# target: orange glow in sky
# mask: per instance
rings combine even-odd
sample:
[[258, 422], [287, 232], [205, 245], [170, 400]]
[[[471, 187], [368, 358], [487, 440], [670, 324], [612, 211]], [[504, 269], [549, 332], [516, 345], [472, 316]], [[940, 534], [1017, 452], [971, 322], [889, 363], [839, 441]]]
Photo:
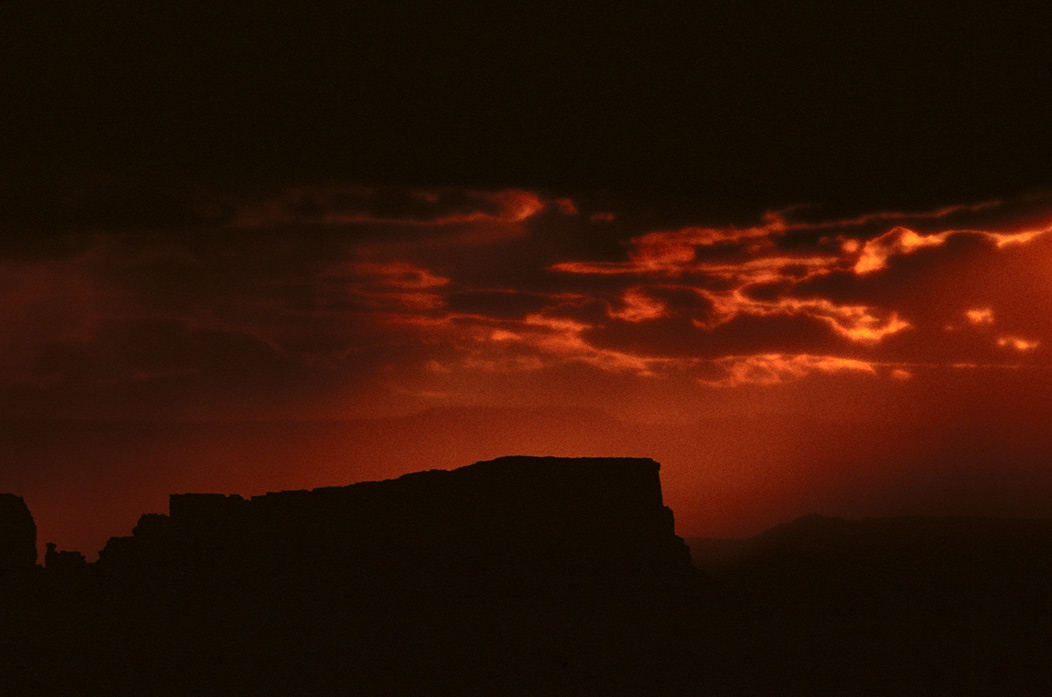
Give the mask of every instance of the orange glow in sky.
[[[6, 474], [1, 488], [25, 494], [40, 516], [42, 535], [91, 553], [111, 534], [126, 533], [138, 513], [163, 509], [164, 494], [184, 490], [261, 491], [348, 483], [509, 454], [634, 455], [658, 458], [682, 535], [747, 534], [802, 513], [867, 514], [1027, 510], [1051, 515], [1052, 477], [1035, 463], [1049, 441], [1043, 418], [1052, 401], [1052, 229], [1046, 225], [1052, 197], [818, 219], [804, 206], [757, 214], [752, 222], [717, 227], [700, 218], [678, 228], [633, 227], [631, 210], [589, 209], [585, 202], [523, 190], [384, 190], [354, 185], [286, 189], [270, 198], [243, 200], [207, 236], [198, 232], [138, 238], [93, 231], [72, 256], [4, 259], [0, 279], [0, 375], [5, 449], [31, 464]], [[31, 438], [22, 426], [26, 420], [57, 425], [62, 438]], [[95, 514], [74, 492], [89, 491], [107, 512]]]

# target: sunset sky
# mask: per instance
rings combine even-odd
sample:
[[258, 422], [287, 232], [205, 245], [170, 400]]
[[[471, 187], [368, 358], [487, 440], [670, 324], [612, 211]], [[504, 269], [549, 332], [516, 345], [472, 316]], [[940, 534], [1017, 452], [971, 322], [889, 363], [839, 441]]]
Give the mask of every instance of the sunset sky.
[[928, 8], [903, 2], [847, 11], [838, 3], [697, 3], [559, 10], [540, 5], [492, 13], [474, 6], [364, 3], [351, 8], [191, 8], [179, 3], [13, 1], [0, 3], [0, 317], [0, 490], [25, 495], [44, 538], [93, 555], [110, 535], [128, 534], [139, 513], [164, 510], [169, 492], [211, 490], [245, 493], [348, 483], [509, 454], [643, 455], [662, 461], [666, 496], [682, 536], [747, 535], [809, 511], [850, 516], [913, 514], [1052, 515], [1052, 142], [1048, 8], [969, 1]]

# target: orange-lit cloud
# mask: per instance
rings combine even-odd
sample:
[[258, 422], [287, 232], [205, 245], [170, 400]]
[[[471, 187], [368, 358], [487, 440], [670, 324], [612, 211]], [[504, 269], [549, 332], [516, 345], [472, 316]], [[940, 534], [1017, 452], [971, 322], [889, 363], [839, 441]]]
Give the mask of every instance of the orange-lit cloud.
[[998, 346], [1010, 348], [1020, 352], [1025, 352], [1032, 351], [1040, 345], [1039, 341], [1026, 339], [1014, 336], [1004, 336], [998, 338], [997, 342]]
[[722, 377], [715, 379], [700, 379], [703, 384], [716, 387], [734, 387], [744, 385], [775, 385], [801, 379], [813, 374], [861, 373], [871, 375], [877, 375], [873, 365], [863, 361], [831, 356], [767, 354], [749, 356], [733, 356], [720, 359], [717, 363], [726, 374]]
[[890, 257], [910, 254], [920, 249], [944, 245], [950, 236], [957, 234], [970, 234], [983, 236], [991, 240], [1000, 248], [1012, 245], [1024, 244], [1042, 235], [1052, 232], [1052, 225], [1035, 229], [1027, 229], [1005, 232], [974, 230], [950, 230], [922, 235], [905, 227], [897, 227], [864, 243], [854, 267], [855, 274], [865, 274], [885, 268]]
[[978, 308], [970, 309], [965, 312], [965, 316], [970, 323], [975, 325], [992, 324], [994, 321], [994, 315], [992, 309], [987, 307], [988, 308]]
[[805, 299], [783, 298], [773, 301], [764, 301], [751, 299], [738, 292], [727, 294], [711, 294], [716, 310], [714, 319], [706, 322], [695, 320], [695, 324], [700, 328], [712, 329], [729, 321], [740, 314], [763, 316], [805, 316], [814, 318], [825, 323], [838, 334], [854, 342], [869, 343], [878, 342], [886, 336], [909, 328], [910, 324], [893, 312], [883, 319], [872, 314], [872, 309], [865, 306], [839, 305], [824, 299]]
[[679, 264], [692, 261], [695, 257], [695, 250], [700, 247], [711, 247], [727, 244], [739, 245], [749, 242], [758, 242], [769, 245], [772, 237], [786, 233], [788, 227], [781, 213], [769, 213], [764, 214], [762, 224], [751, 227], [740, 228], [688, 227], [677, 230], [652, 232], [633, 238], [634, 251], [629, 255], [631, 259], [645, 268], [652, 268], [663, 265], [671, 269]]
[[668, 314], [666, 304], [646, 294], [641, 288], [635, 287], [626, 290], [622, 298], [623, 306], [620, 310], [611, 310], [611, 316], [620, 319], [631, 322], [637, 322], [659, 318]]
[[[428, 270], [406, 262], [373, 263], [369, 262], [350, 262], [343, 267], [349, 275], [362, 279], [374, 279], [379, 284], [390, 287], [411, 290], [429, 289], [443, 286], [449, 284], [449, 279], [435, 276]], [[338, 269], [332, 269], [322, 276], [336, 275]]]
[[[538, 394], [561, 381], [614, 380], [623, 384], [691, 384], [694, 388], [783, 385], [817, 375], [831, 381], [862, 375], [917, 384], [939, 366], [974, 365], [979, 372], [1006, 364], [1037, 367], [1052, 336], [1050, 201], [1027, 200], [1024, 215], [1008, 201], [944, 207], [925, 212], [883, 212], [823, 221], [802, 206], [762, 214], [754, 224], [647, 229], [619, 211], [591, 213], [570, 199], [526, 191], [400, 190], [336, 185], [294, 188], [234, 207], [239, 213], [205, 233], [196, 227], [182, 235], [95, 233], [82, 237], [79, 253], [58, 258], [0, 260], [0, 317], [11, 330], [0, 341], [10, 414], [31, 401], [31, 387], [15, 387], [15, 376], [79, 386], [85, 405], [106, 384], [114, 410], [126, 409], [133, 382], [139, 402], [186, 414], [263, 389], [284, 395], [271, 408], [294, 410], [313, 393], [341, 393], [348, 404], [446, 403], [453, 399], [474, 402], [473, 391], [500, 380], [531, 380]], [[996, 317], [997, 334], [945, 330], [946, 326], [992, 326]], [[167, 393], [151, 397], [145, 385], [166, 385]]]
[[[981, 250], [989, 247], [989, 268], [997, 269], [997, 250], [1025, 249], [1047, 237], [1050, 204], [1041, 209], [1026, 201], [1033, 212], [1025, 224], [996, 225], [997, 213], [1013, 211], [1012, 203], [991, 201], [911, 213], [884, 212], [830, 221], [796, 219], [800, 208], [765, 214], [759, 225], [719, 228], [695, 226], [635, 235], [623, 259], [563, 260], [548, 267], [556, 273], [609, 280], [601, 285], [620, 284], [620, 276], [633, 292], [609, 310], [611, 320], [649, 322], [682, 315], [683, 307], [645, 303], [649, 290], [665, 283], [691, 287], [707, 301], [707, 308], [685, 314], [701, 334], [717, 334], [746, 317], [758, 321], [797, 318], [819, 322], [844, 341], [845, 358], [856, 353], [851, 345], [878, 348], [895, 336], [893, 357], [921, 364], [938, 353], [971, 351], [984, 364], [997, 364], [978, 339], [962, 336], [951, 346], [929, 353], [939, 340], [930, 334], [954, 323], [951, 306], [962, 301], [934, 286], [928, 292], [919, 288], [926, 282], [942, 284], [949, 294], [954, 287], [945, 275], [954, 265], [979, 263]], [[998, 297], [1010, 304], [1009, 284], [983, 286], [963, 277], [957, 282], [961, 297]], [[993, 308], [973, 305], [956, 310], [974, 325], [993, 323]], [[999, 345], [1021, 352], [1032, 351], [1040, 342], [1007, 334]], [[1003, 257], [1005, 264], [1052, 265], [1052, 258]], [[925, 255], [923, 265], [903, 266], [899, 262], [925, 250], [939, 251], [937, 256]], [[791, 379], [801, 371], [771, 369], [780, 381]], [[746, 361], [738, 374], [763, 374], [761, 370], [746, 371]], [[953, 221], [951, 227], [938, 228], [942, 221]], [[892, 377], [901, 378], [906, 371], [900, 368]], [[946, 307], [939, 320], [938, 302]], [[807, 363], [803, 359], [792, 364], [799, 368]], [[914, 337], [905, 342], [897, 339], [908, 334]], [[852, 284], [847, 273], [861, 280]]]
[[853, 267], [856, 274], [867, 274], [885, 268], [887, 264], [887, 259], [892, 256], [908, 254], [920, 248], [939, 245], [943, 244], [949, 233], [944, 233], [929, 235], [919, 235], [910, 229], [902, 227], [897, 227], [863, 244], [858, 260]]
[[370, 262], [350, 262], [324, 270], [318, 277], [324, 281], [334, 281], [345, 284], [348, 295], [363, 305], [378, 308], [402, 308], [410, 310], [430, 310], [443, 306], [444, 300], [437, 290], [450, 283], [449, 279], [434, 275], [427, 269], [405, 262], [374, 263]]
[[[561, 198], [554, 201], [559, 211], [565, 215], [578, 215], [578, 209], [572, 199], [568, 198]], [[537, 203], [541, 202], [538, 199]]]
[[618, 372], [628, 372], [643, 376], [652, 374], [652, 365], [661, 361], [625, 352], [597, 348], [591, 345], [582, 335], [590, 326], [571, 320], [545, 317], [541, 315], [532, 315], [525, 318], [525, 327], [538, 329], [541, 331], [529, 334], [531, 346], [560, 361], [573, 361], [591, 365], [600, 369]]

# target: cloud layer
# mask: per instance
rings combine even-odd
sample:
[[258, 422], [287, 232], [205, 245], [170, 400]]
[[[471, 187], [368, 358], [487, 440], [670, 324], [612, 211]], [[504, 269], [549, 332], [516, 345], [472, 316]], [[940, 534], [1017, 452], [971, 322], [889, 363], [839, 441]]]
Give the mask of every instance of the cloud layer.
[[[5, 248], [0, 266], [0, 436], [15, 463], [0, 471], [0, 486], [29, 495], [48, 539], [69, 540], [89, 553], [110, 535], [128, 530], [142, 510], [162, 510], [167, 492], [193, 489], [253, 492], [389, 477], [426, 466], [450, 467], [510, 452], [574, 455], [640, 454], [662, 460], [667, 495], [683, 534], [748, 534], [807, 511], [843, 514], [1047, 512], [1047, 415], [1052, 409], [1052, 196], [828, 218], [810, 206], [758, 213], [735, 224], [657, 224], [636, 205], [522, 190], [387, 189], [330, 184], [258, 193], [197, 196], [168, 226], [134, 225], [117, 215], [100, 215], [33, 244]], [[88, 509], [105, 500], [106, 515]]]
[[638, 210], [590, 209], [587, 203], [531, 191], [415, 190], [328, 184], [282, 190], [253, 197], [197, 197], [192, 205], [210, 216], [164, 230], [92, 223], [67, 231], [68, 243], [30, 256], [10, 252], [2, 263], [2, 407], [6, 416], [107, 414], [340, 416], [440, 405], [494, 403], [510, 380], [529, 401], [558, 402], [582, 386], [612, 380], [631, 390], [688, 383], [701, 400], [712, 391], [859, 378], [892, 384], [955, 366], [987, 371], [1046, 369], [1052, 338], [1052, 197], [1040, 196], [911, 212], [886, 211], [829, 220], [807, 206], [760, 213], [751, 224], [712, 226], [702, 222], [665, 229], [640, 228]]

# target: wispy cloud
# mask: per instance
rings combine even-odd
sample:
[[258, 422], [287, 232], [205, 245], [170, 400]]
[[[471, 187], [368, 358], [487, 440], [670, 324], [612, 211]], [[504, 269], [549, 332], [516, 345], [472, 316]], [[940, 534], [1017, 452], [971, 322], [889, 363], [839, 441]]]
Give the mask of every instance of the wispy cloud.
[[799, 380], [814, 374], [829, 374], [848, 373], [876, 375], [877, 371], [871, 363], [863, 361], [833, 356], [765, 354], [746, 356], [728, 356], [714, 362], [724, 372], [724, 376], [714, 379], [699, 379], [702, 384], [715, 387], [735, 387], [745, 385], [776, 385]]
[[521, 190], [508, 190], [492, 192], [450, 188], [422, 190], [368, 187], [351, 185], [330, 185], [314, 187], [290, 187], [272, 197], [241, 204], [232, 222], [238, 227], [266, 227], [309, 224], [330, 226], [372, 223], [390, 223], [433, 226], [470, 223], [521, 222], [537, 214], [550, 204], [571, 215], [576, 212], [571, 200], [546, 201], [537, 193]]
[[593, 211], [571, 199], [522, 190], [397, 190], [341, 185], [293, 188], [233, 206], [237, 214], [203, 229], [169, 235], [98, 232], [82, 240], [79, 251], [59, 257], [0, 260], [1, 382], [26, 384], [45, 375], [55, 384], [86, 374], [98, 385], [173, 383], [201, 391], [220, 374], [241, 376], [227, 386], [234, 393], [258, 382], [305, 393], [325, 382], [349, 394], [398, 384], [405, 394], [468, 394], [475, 380], [529, 376], [538, 383], [587, 373], [621, 381], [684, 382], [700, 388], [778, 385], [820, 376], [833, 381], [849, 376], [916, 383], [936, 366], [1040, 365], [1052, 343], [1052, 296], [1040, 290], [1052, 264], [1052, 202], [1028, 201], [1024, 216], [1009, 201], [945, 207], [925, 212], [881, 212], [826, 221], [802, 206], [762, 214], [753, 225], [639, 229], [635, 217], [610, 208]]

